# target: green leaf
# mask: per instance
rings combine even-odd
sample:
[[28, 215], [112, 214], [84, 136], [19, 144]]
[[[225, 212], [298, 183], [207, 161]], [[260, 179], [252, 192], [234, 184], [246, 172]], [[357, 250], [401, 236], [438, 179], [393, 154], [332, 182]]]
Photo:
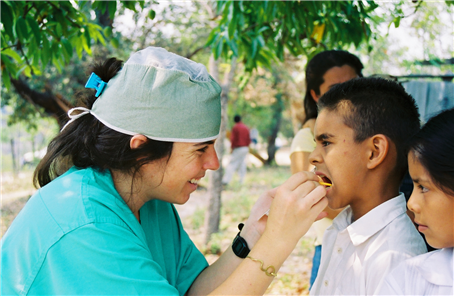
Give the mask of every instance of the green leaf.
[[92, 5], [92, 9], [101, 11], [101, 12], [103, 15], [106, 11], [108, 4], [109, 1], [103, 1], [97, 0], [99, 1], [93, 1]]
[[2, 78], [3, 86], [8, 90], [10, 90], [11, 84], [10, 78], [8, 74], [5, 70], [2, 70]]
[[78, 40], [74, 43], [72, 43], [76, 45], [76, 52], [80, 60], [82, 58], [83, 48], [84, 41], [85, 37], [82, 35], [77, 38]]
[[156, 12], [154, 10], [150, 9], [150, 11], [148, 12], [148, 16], [151, 20], [155, 20], [154, 19], [156, 16]]
[[119, 48], [119, 46], [120, 44], [118, 39], [116, 38], [112, 38], [111, 41], [112, 46], [115, 48]]
[[18, 37], [21, 42], [25, 42], [28, 38], [28, 28], [26, 22], [22, 16], [21, 16], [17, 19], [16, 26], [16, 32]]
[[401, 18], [400, 17], [396, 17], [393, 22], [396, 29], [397, 28], [398, 28], [400, 24]]
[[1, 1], [1, 22], [3, 25], [5, 31], [12, 41], [13, 40], [15, 39], [13, 32], [14, 23], [15, 19], [15, 15], [9, 4], [10, 3], [4, 2], [6, 1]]
[[106, 27], [105, 27], [103, 31], [104, 35], [106, 38], [110, 38], [112, 35], [112, 27], [108, 26]]
[[62, 39], [61, 41], [63, 45], [64, 52], [66, 52], [66, 53], [69, 57], [68, 61], [69, 61], [72, 55], [73, 51], [73, 49], [71, 43], [66, 39]]
[[6, 49], [1, 51], [2, 56], [3, 54], [8, 56], [14, 59], [17, 63], [21, 63], [22, 60], [19, 54], [10, 48], [8, 48]]
[[32, 77], [31, 70], [31, 69], [28, 65], [24, 65], [23, 67], [19, 69], [18, 74], [20, 74], [22, 73], [26, 76], [30, 78]]
[[218, 30], [214, 29], [210, 32], [210, 33], [205, 44], [207, 46], [209, 46], [215, 42], [219, 37]]
[[117, 2], [115, 1], [107, 1], [108, 3], [109, 16], [112, 21], [115, 17], [115, 13], [117, 8]]
[[230, 7], [229, 13], [228, 28], [228, 37], [231, 41], [233, 38], [234, 34], [237, 27], [237, 18], [235, 12], [235, 1]]
[[226, 40], [227, 43], [231, 49], [234, 55], [238, 57], [238, 48], [236, 42], [232, 40]]
[[40, 45], [41, 41], [41, 33], [37, 22], [31, 16], [27, 16], [27, 20], [28, 24], [32, 31], [34, 35], [36, 41], [36, 45], [37, 47]]
[[223, 51], [224, 39], [223, 41], [224, 37], [221, 37], [218, 42], [216, 46], [216, 50], [214, 54], [215, 59], [219, 58], [221, 55]]
[[126, 8], [133, 11], [136, 11], [135, 5], [135, 1], [121, 1], [122, 5]]
[[49, 42], [46, 37], [43, 40], [42, 50], [40, 50], [41, 54], [42, 65], [43, 69], [47, 66], [51, 57], [49, 45]]
[[255, 58], [257, 53], [258, 47], [258, 42], [257, 38], [254, 38], [252, 41], [252, 52], [250, 57], [253, 59]]

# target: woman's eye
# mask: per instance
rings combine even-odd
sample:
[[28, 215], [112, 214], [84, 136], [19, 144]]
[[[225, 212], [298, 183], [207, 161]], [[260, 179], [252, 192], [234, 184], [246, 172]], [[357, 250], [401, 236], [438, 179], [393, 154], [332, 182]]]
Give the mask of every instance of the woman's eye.
[[197, 150], [198, 151], [203, 153], [204, 152], [207, 150], [208, 146], [206, 146], [202, 148]]
[[423, 193], [429, 192], [427, 191], [429, 190], [425, 187], [419, 184], [418, 187], [422, 194]]

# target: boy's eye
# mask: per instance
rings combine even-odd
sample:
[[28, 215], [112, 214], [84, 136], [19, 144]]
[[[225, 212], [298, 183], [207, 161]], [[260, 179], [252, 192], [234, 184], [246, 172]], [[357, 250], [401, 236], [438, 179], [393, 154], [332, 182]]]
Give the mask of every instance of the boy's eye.
[[322, 141], [321, 144], [324, 148], [325, 147], [329, 145], [331, 143], [327, 141]]
[[419, 184], [418, 183], [418, 188], [419, 188], [421, 193], [425, 193], [428, 192], [428, 189], [423, 186]]

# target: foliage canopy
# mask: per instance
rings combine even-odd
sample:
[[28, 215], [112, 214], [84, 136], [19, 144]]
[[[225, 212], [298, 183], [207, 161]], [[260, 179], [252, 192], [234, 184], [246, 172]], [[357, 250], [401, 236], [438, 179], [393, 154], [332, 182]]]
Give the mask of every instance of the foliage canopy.
[[[9, 88], [11, 83], [10, 78], [17, 79], [21, 73], [28, 77], [35, 75], [42, 75], [49, 63], [53, 65], [60, 71], [69, 62], [75, 51], [80, 59], [83, 52], [91, 54], [91, 47], [93, 43], [99, 43], [106, 45], [107, 38], [115, 48], [119, 44], [118, 40], [112, 36], [112, 29], [109, 25], [104, 28], [96, 22], [90, 12], [95, 11], [106, 15], [113, 20], [117, 7], [117, 1], [57, 1], [1, 1], [1, 45], [1, 58], [2, 80], [5, 87]], [[144, 5], [143, 1], [119, 1], [121, 6], [135, 11]]]
[[372, 36], [370, 25], [372, 21], [372, 12], [379, 6], [373, 1], [236, 1], [217, 1], [218, 11], [220, 15], [219, 24], [212, 32], [207, 42], [212, 48], [216, 58], [221, 56], [227, 58], [233, 55], [238, 56], [245, 64], [247, 72], [260, 66], [270, 67], [273, 60], [277, 59], [284, 61], [285, 48], [294, 56], [302, 54], [310, 56], [321, 50], [347, 47], [351, 45], [358, 46]]

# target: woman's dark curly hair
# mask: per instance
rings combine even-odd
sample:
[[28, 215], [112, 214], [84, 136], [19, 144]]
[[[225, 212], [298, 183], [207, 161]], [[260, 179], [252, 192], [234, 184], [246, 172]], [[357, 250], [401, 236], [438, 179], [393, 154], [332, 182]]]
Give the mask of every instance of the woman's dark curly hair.
[[[164, 142], [148, 139], [148, 141], [136, 149], [130, 149], [130, 140], [132, 136], [118, 132], [107, 127], [96, 118], [90, 114], [81, 117], [67, 126], [49, 143], [45, 157], [39, 163], [34, 173], [34, 187], [43, 186], [65, 172], [72, 165], [82, 168], [93, 167], [102, 171], [108, 169], [118, 170], [130, 174], [134, 177], [142, 165], [165, 157], [170, 158], [173, 146], [173, 142]], [[115, 58], [110, 58], [103, 63], [94, 65], [92, 71], [100, 77], [103, 81], [107, 82], [117, 74], [122, 67], [122, 61]], [[80, 94], [77, 105], [91, 109], [96, 100], [95, 91], [90, 90], [91, 95]]]

